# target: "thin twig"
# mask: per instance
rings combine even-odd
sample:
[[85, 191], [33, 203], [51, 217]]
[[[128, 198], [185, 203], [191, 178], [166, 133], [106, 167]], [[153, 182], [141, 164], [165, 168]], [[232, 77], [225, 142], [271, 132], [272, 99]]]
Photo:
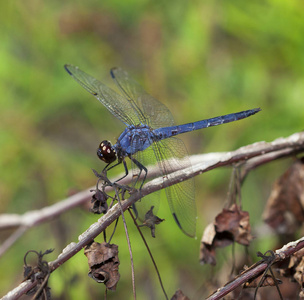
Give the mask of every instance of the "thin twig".
[[27, 226], [23, 226], [25, 225], [21, 226], [11, 235], [4, 241], [0, 247], [0, 258], [18, 239], [30, 228]]
[[168, 299], [168, 297], [163, 284], [158, 268], [151, 251], [143, 234], [139, 227], [133, 214], [131, 210], [129, 209], [130, 216], [131, 216], [139, 232], [147, 250], [151, 259], [157, 274], [161, 287], [166, 299]]
[[133, 294], [134, 300], [136, 300], [136, 295], [135, 278], [134, 263], [132, 250], [131, 248], [131, 244], [128, 231], [126, 222], [123, 209], [121, 205], [121, 203], [118, 191], [117, 192], [117, 188], [115, 191], [117, 200], [118, 201], [118, 205], [120, 209], [121, 214], [123, 221], [125, 232], [126, 237], [129, 251], [131, 264], [131, 274], [132, 282]]

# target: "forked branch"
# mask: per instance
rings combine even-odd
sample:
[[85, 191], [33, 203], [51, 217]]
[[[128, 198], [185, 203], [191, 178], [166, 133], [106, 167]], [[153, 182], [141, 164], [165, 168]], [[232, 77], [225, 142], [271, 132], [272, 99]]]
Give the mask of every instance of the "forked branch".
[[[244, 171], [243, 176], [244, 178], [249, 170], [260, 165], [279, 158], [294, 155], [304, 151], [304, 132], [300, 132], [292, 135], [286, 138], [280, 138], [270, 143], [260, 142], [240, 148], [231, 152], [203, 154], [190, 157], [192, 165], [188, 169], [178, 170], [168, 175], [166, 178], [160, 177], [155, 179], [145, 184], [140, 193], [136, 192], [130, 196], [130, 198], [121, 202], [121, 208], [115, 205], [103, 216], [95, 223], [90, 226], [84, 233], [79, 236], [79, 241], [68, 245], [62, 252], [55, 261], [49, 263], [51, 272], [53, 271], [92, 241], [121, 215], [121, 209], [124, 211], [143, 196], [147, 195], [163, 188], [177, 183], [213, 169], [224, 166], [239, 164], [244, 164]], [[74, 195], [51, 206], [35, 211], [28, 212], [22, 215], [10, 215], [8, 214], [0, 215], [0, 230], [9, 227], [16, 227], [23, 228], [22, 233], [34, 226], [54, 218], [76, 206], [80, 205], [87, 201], [91, 196], [90, 189]], [[22, 294], [36, 285], [30, 281], [25, 281], [2, 299], [16, 299]], [[267, 266], [263, 263], [254, 268], [254, 271], [247, 271], [241, 278], [234, 281], [233, 286], [239, 285], [246, 281], [248, 274], [262, 272]], [[14, 239], [9, 240], [0, 247], [0, 255], [4, 253], [21, 235], [19, 235]], [[159, 169], [155, 167], [150, 167], [148, 174], [149, 178], [160, 176]], [[124, 184], [129, 184], [132, 178], [128, 177], [119, 183]], [[220, 299], [215, 296], [212, 295], [210, 299]], [[300, 241], [297, 245], [302, 245], [304, 242]], [[106, 192], [110, 192], [109, 188]]]

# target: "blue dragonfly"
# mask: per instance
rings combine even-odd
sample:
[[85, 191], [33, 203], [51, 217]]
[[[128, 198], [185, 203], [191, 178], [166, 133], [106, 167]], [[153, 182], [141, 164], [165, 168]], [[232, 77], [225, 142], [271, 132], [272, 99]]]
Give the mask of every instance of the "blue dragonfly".
[[[128, 170], [125, 158], [127, 157], [131, 160], [134, 184], [141, 188], [148, 174], [147, 164], [157, 164], [163, 177], [177, 169], [182, 170], [190, 166], [190, 161], [187, 157], [187, 151], [185, 145], [176, 136], [183, 133], [235, 121], [246, 118], [260, 111], [259, 108], [252, 109], [182, 125], [174, 125], [174, 119], [168, 108], [149, 94], [121, 68], [113, 68], [110, 73], [121, 94], [116, 92], [93, 77], [84, 72], [77, 67], [70, 65], [65, 65], [66, 71], [84, 88], [95, 97], [117, 118], [124, 123], [126, 127], [119, 137], [115, 145], [106, 140], [101, 142], [97, 151], [98, 157], [108, 165], [103, 169], [108, 170], [119, 164], [123, 163], [127, 176]], [[179, 228], [188, 236], [194, 237], [196, 230], [196, 208], [194, 194], [194, 180], [190, 179], [165, 188], [166, 195], [171, 212]], [[154, 205], [154, 213], [159, 207], [159, 194], [153, 193], [138, 201], [134, 208], [139, 219], [143, 220], [146, 213]], [[138, 179], [143, 171], [144, 178], [139, 185]], [[113, 164], [117, 159], [117, 163]]]

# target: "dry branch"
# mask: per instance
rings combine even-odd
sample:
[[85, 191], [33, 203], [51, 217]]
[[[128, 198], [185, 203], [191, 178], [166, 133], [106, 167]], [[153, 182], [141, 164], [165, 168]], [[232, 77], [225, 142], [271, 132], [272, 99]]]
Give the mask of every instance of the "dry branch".
[[[216, 300], [220, 299], [238, 287], [245, 283], [249, 280], [258, 276], [264, 272], [268, 265], [263, 259], [253, 265], [249, 268], [244, 271], [233, 280], [229, 282], [223, 287], [219, 288], [216, 292], [207, 298], [207, 300]], [[279, 249], [275, 251], [275, 256], [274, 263], [282, 261], [289, 257], [296, 252], [303, 248], [304, 248], [304, 237], [296, 241], [291, 242]]]
[[[304, 151], [304, 133], [300, 132], [292, 135], [286, 138], [280, 138], [270, 143], [260, 142], [240, 148], [234, 151], [221, 153], [213, 153], [201, 155], [190, 156], [192, 166], [183, 170], [176, 170], [164, 179], [163, 177], [157, 178], [145, 184], [141, 191], [141, 195], [137, 192], [133, 194], [130, 198], [121, 202], [124, 211], [143, 196], [147, 195], [153, 192], [208, 171], [219, 167], [237, 164], [244, 164], [247, 171], [252, 168], [275, 159], [296, 154]], [[40, 210], [28, 212], [22, 215], [10, 215], [8, 214], [0, 215], [0, 230], [9, 227], [16, 227], [23, 228], [21, 234], [30, 228], [54, 218], [66, 211], [85, 202], [91, 197], [90, 193], [90, 189], [72, 196], [53, 205]], [[79, 236], [78, 243], [71, 243], [65, 248], [55, 261], [49, 263], [52, 272], [53, 271], [78, 252], [86, 245], [102, 232], [114, 221], [120, 216], [121, 211], [116, 203], [104, 216], [103, 216], [95, 223], [90, 226], [84, 233]], [[33, 287], [33, 283], [29, 281], [21, 284], [2, 299], [17, 299], [20, 295], [20, 290], [23, 293]], [[266, 267], [266, 264], [260, 264], [255, 269], [250, 268], [243, 277], [237, 279], [232, 286], [237, 286], [248, 280], [248, 273], [253, 271], [253, 275], [263, 271]], [[4, 253], [20, 235], [1, 246], [0, 251], [0, 255]], [[158, 168], [152, 167], [148, 171], [149, 178], [160, 176]], [[126, 184], [130, 181], [130, 176], [119, 183]], [[208, 299], [220, 299], [215, 297], [221, 290]], [[283, 255], [289, 255], [290, 250], [286, 250]], [[301, 241], [295, 246], [298, 247], [304, 243]], [[225, 288], [228, 294], [228, 288]]]

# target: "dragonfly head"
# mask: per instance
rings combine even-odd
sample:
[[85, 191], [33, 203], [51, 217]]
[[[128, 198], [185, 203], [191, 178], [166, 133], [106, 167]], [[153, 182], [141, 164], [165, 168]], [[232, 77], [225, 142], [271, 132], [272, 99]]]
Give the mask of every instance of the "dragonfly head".
[[114, 162], [117, 158], [117, 154], [110, 141], [105, 140], [101, 142], [97, 150], [97, 156], [103, 161], [108, 164]]

